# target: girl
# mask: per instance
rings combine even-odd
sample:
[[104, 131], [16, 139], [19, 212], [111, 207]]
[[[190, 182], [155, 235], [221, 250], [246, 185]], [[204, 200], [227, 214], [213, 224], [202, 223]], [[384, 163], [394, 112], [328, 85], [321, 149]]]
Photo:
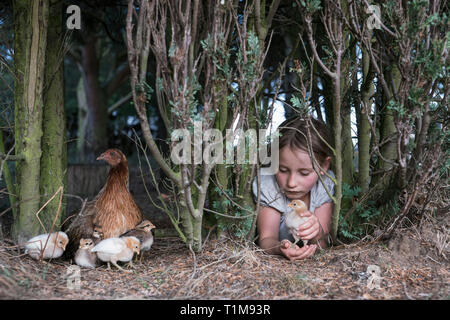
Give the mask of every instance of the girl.
[[[321, 248], [327, 247], [327, 240], [333, 208], [333, 203], [327, 192], [325, 186], [332, 195], [334, 191], [334, 183], [324, 172], [334, 177], [333, 173], [329, 171], [332, 152], [323, 139], [331, 146], [326, 126], [315, 119], [311, 119], [313, 125], [316, 130], [310, 127], [311, 143], [313, 153], [320, 166], [318, 170], [325, 185], [323, 185], [314, 169], [308, 152], [306, 120], [296, 117], [287, 120], [278, 127], [281, 135], [279, 139], [279, 171], [274, 175], [260, 175], [260, 200], [261, 208], [258, 214], [257, 224], [259, 236], [259, 244], [268, 254], [280, 254], [291, 260], [298, 260], [311, 257], [315, 252], [319, 243]], [[287, 205], [291, 201], [296, 199], [304, 201], [309, 211], [302, 214], [309, 219], [298, 228], [298, 236], [303, 240], [309, 240], [307, 245], [300, 247], [296, 246], [291, 248], [291, 244], [287, 240], [295, 242], [284, 222], [284, 214], [291, 210]], [[253, 192], [256, 199], [258, 191], [256, 177], [253, 183]]]

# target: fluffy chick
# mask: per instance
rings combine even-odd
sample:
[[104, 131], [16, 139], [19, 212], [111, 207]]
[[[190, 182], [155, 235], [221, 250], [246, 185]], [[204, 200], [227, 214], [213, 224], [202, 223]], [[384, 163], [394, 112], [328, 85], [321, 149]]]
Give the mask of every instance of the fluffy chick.
[[46, 259], [59, 258], [63, 254], [67, 244], [68, 244], [69, 240], [68, 236], [63, 232], [60, 231], [49, 234], [44, 234], [36, 236], [28, 240], [25, 245], [25, 253], [29, 255], [34, 259]]
[[[309, 219], [301, 216], [300, 215], [308, 210], [305, 203], [301, 200], [293, 200], [287, 205], [292, 209], [287, 214], [285, 221], [286, 226], [289, 228], [290, 232], [295, 240], [295, 242], [290, 247], [294, 247], [300, 239], [297, 235], [297, 228]], [[302, 240], [305, 246], [309, 240]]]
[[94, 224], [94, 229], [92, 235], [94, 243], [94, 245], [98, 244], [102, 239], [103, 241], [104, 236], [103, 231], [101, 226], [95, 225]]
[[117, 264], [118, 261], [127, 262], [131, 263], [134, 253], [139, 254], [140, 250], [140, 244], [139, 240], [135, 237], [125, 237], [121, 238], [108, 238], [101, 241], [93, 248], [90, 251], [97, 254], [98, 258], [102, 261], [108, 263], [108, 271], [110, 268], [110, 262], [122, 271], [126, 271]]
[[121, 236], [122, 237], [133, 236], [139, 239], [140, 243], [140, 247], [141, 255], [140, 259], [142, 262], [143, 253], [150, 250], [154, 240], [153, 235], [151, 230], [155, 228], [155, 226], [148, 220], [144, 220], [140, 223], [134, 228], [128, 231]]
[[83, 237], [80, 241], [79, 249], [76, 251], [74, 260], [76, 264], [82, 267], [91, 268], [95, 268], [97, 265], [97, 255], [93, 252], [89, 251], [94, 247], [94, 240], [89, 238], [87, 239], [83, 239]]

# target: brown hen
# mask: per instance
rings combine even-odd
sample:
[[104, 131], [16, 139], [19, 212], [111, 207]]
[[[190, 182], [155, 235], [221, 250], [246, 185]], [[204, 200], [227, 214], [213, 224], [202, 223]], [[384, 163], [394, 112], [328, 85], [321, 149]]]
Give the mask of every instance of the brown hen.
[[94, 225], [100, 226], [103, 234], [103, 239], [114, 237], [118, 237], [127, 231], [134, 228], [137, 224], [143, 220], [143, 216], [128, 188], [128, 166], [126, 157], [119, 149], [109, 149], [99, 156], [96, 160], [105, 160], [110, 166], [110, 168], [105, 186], [100, 191], [98, 195], [91, 201], [86, 204], [85, 209], [76, 216], [66, 231], [70, 240], [68, 251], [72, 256], [76, 250], [81, 238], [91, 238], [94, 231]]
[[126, 158], [120, 150], [116, 149], [110, 149], [103, 153], [97, 160], [105, 160], [111, 167], [108, 176], [106, 184], [102, 193], [96, 202], [97, 213], [94, 219], [94, 224], [101, 226], [103, 233], [103, 238], [118, 237], [125, 232], [133, 228], [144, 219], [142, 214], [128, 188], [128, 166]]

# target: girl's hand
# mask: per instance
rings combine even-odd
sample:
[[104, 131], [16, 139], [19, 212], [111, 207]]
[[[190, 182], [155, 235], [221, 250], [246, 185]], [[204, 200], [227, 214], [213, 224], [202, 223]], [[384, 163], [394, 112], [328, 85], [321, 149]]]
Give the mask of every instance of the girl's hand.
[[321, 230], [321, 226], [317, 217], [309, 211], [306, 211], [302, 213], [299, 215], [301, 216], [309, 219], [303, 224], [298, 227], [297, 232], [298, 237], [303, 240], [309, 240], [314, 239], [319, 236]]
[[285, 257], [292, 261], [305, 259], [310, 257], [313, 256], [317, 248], [317, 245], [313, 244], [314, 245], [306, 245], [301, 248], [300, 248], [296, 245], [295, 244], [295, 248], [291, 248], [291, 244], [293, 244], [288, 240], [282, 240], [280, 246], [280, 250]]

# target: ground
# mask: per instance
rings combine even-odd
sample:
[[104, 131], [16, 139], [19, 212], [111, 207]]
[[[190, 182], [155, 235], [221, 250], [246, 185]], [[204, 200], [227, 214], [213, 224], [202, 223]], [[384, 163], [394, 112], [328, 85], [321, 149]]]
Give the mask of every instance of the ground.
[[[447, 206], [432, 217], [425, 213], [419, 224], [403, 223], [408, 227], [397, 229], [390, 241], [378, 242], [368, 241], [333, 247], [317, 254], [312, 259], [296, 262], [291, 262], [279, 256], [269, 256], [252, 243], [228, 239], [207, 239], [201, 252], [192, 253], [178, 237], [167, 237], [167, 232], [158, 233], [151, 251], [146, 253], [142, 263], [136, 263], [131, 273], [124, 273], [114, 268], [108, 272], [105, 265], [93, 270], [81, 269], [79, 287], [74, 283], [68, 282], [68, 273], [72, 262], [58, 259], [47, 262], [36, 261], [25, 255], [14, 243], [7, 241], [0, 242], [0, 299], [303, 299], [449, 299], [450, 272], [448, 259], [450, 255], [449, 218]], [[147, 217], [160, 229], [169, 228], [170, 222], [165, 215], [149, 204], [146, 194], [138, 177], [139, 173], [135, 170], [130, 172], [130, 189]], [[366, 271], [379, 267], [379, 277]]]
[[[70, 265], [69, 261], [54, 260], [47, 263], [36, 261], [18, 252], [16, 247], [3, 243], [0, 249], [0, 298], [5, 299], [281, 299], [449, 299], [450, 274], [447, 260], [419, 236], [409, 230], [400, 232], [390, 243], [372, 243], [334, 247], [315, 255], [312, 259], [292, 263], [281, 257], [268, 255], [252, 244], [238, 242], [230, 239], [208, 240], [201, 252], [195, 254], [187, 249], [183, 242], [177, 238], [158, 238], [151, 251], [146, 253], [142, 263], [137, 263], [129, 274], [116, 269], [108, 270], [103, 266], [93, 270], [81, 269], [79, 287], [68, 285], [67, 272]], [[367, 287], [371, 278], [367, 271], [369, 265], [377, 265], [380, 269], [379, 286]], [[412, 251], [412, 246], [420, 248]]]

